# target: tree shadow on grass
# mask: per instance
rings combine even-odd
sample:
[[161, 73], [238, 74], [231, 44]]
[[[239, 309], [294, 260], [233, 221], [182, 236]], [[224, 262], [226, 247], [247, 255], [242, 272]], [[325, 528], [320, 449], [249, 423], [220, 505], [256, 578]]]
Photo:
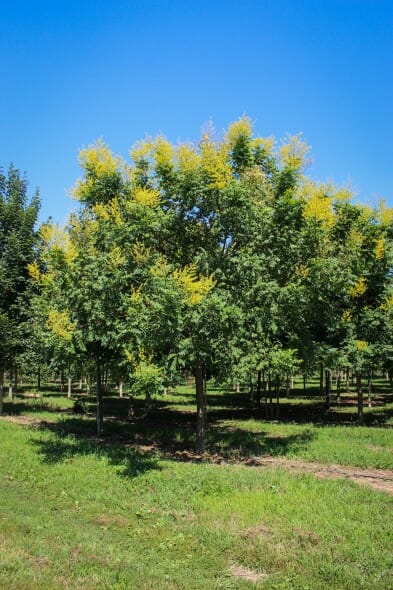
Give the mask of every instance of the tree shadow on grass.
[[105, 456], [111, 464], [123, 467], [122, 474], [128, 477], [134, 477], [148, 470], [159, 468], [158, 459], [162, 458], [178, 461], [203, 461], [207, 462], [240, 461], [256, 456], [283, 456], [306, 448], [315, 435], [309, 429], [300, 433], [278, 436], [273, 436], [264, 431], [256, 433], [234, 425], [211, 425], [206, 436], [206, 452], [199, 456], [195, 451], [195, 420], [164, 422], [147, 418], [137, 423], [122, 423], [115, 421], [105, 423], [105, 436], [99, 439], [94, 435], [95, 425], [94, 419], [80, 418], [67, 418], [57, 423], [41, 422], [40, 429], [51, 432], [54, 436], [44, 440], [40, 439], [35, 441], [43, 461], [50, 464], [58, 463], [79, 455]]
[[49, 430], [56, 435], [48, 439], [33, 439], [33, 443], [38, 449], [39, 455], [44, 463], [52, 465], [59, 463], [66, 462], [78, 456], [86, 456], [90, 455], [99, 458], [105, 457], [111, 465], [121, 467], [120, 475], [127, 477], [133, 478], [153, 469], [161, 469], [157, 461], [157, 457], [150, 453], [136, 447], [118, 443], [111, 440], [95, 439], [90, 437], [78, 435], [69, 435], [65, 436], [61, 429], [56, 429], [56, 424], [43, 423], [41, 429]]

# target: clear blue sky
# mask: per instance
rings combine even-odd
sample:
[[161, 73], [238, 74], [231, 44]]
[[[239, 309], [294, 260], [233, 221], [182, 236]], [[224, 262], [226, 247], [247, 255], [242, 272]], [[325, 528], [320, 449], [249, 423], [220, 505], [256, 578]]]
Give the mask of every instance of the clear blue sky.
[[11, 161], [27, 173], [32, 188], [40, 186], [42, 201], [41, 219], [50, 215], [61, 222], [74, 204], [66, 194], [79, 175], [77, 156], [80, 148], [102, 137], [114, 151], [126, 156], [132, 144], [147, 133], [154, 135], [161, 131], [172, 141], [197, 139], [202, 124], [212, 118], [218, 131], [246, 112], [255, 122], [258, 133], [282, 138], [286, 134], [302, 131], [312, 147], [314, 162], [309, 172], [314, 179], [352, 183], [362, 201], [385, 197], [393, 207], [393, 0], [371, 0], [114, 0], [75, 0], [29, 1], [1, 2], [0, 31], [0, 164], [6, 168]]

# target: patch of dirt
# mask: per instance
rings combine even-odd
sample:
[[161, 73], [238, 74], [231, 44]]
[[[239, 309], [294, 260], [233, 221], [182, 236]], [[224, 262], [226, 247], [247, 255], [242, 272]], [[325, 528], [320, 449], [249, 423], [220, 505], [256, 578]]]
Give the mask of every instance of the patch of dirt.
[[297, 528], [295, 531], [297, 535], [300, 545], [304, 547], [308, 545], [316, 545], [320, 542], [321, 538], [318, 534], [312, 531], [309, 531]]
[[47, 423], [47, 421], [37, 418], [33, 416], [17, 415], [11, 415], [9, 416], [2, 416], [0, 419], [9, 422], [25, 426], [39, 426]]
[[268, 573], [261, 573], [242, 566], [233, 565], [229, 568], [233, 577], [245, 579], [245, 580], [256, 583], [259, 581], [268, 577]]
[[108, 517], [104, 515], [101, 516], [92, 520], [93, 523], [104, 527], [111, 527], [115, 526], [117, 527], [124, 528], [128, 526], [129, 522], [127, 519], [120, 516]]
[[275, 466], [284, 468], [297, 473], [311, 473], [319, 478], [336, 478], [347, 479], [356, 483], [367, 486], [379, 491], [383, 491], [393, 496], [393, 470], [371, 469], [365, 469], [339, 465], [327, 465], [313, 462], [309, 462], [298, 460], [273, 457], [256, 458], [245, 460], [245, 465], [250, 466], [265, 467]]
[[254, 539], [252, 538], [262, 537], [266, 537], [270, 538], [274, 535], [272, 529], [262, 524], [256, 526], [248, 528], [243, 534], [242, 536], [245, 538]]

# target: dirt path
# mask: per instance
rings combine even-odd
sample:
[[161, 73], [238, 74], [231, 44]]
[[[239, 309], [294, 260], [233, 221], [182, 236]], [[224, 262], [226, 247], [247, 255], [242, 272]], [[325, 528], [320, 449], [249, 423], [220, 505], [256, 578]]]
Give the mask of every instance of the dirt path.
[[251, 458], [244, 463], [249, 466], [264, 467], [268, 467], [275, 466], [284, 468], [297, 473], [310, 473], [319, 478], [334, 478], [347, 479], [356, 483], [370, 487], [376, 490], [383, 491], [393, 496], [393, 470], [371, 469], [364, 469], [355, 467], [339, 465], [334, 464], [330, 465], [293, 459], [289, 459], [273, 457], [263, 457], [259, 458]]

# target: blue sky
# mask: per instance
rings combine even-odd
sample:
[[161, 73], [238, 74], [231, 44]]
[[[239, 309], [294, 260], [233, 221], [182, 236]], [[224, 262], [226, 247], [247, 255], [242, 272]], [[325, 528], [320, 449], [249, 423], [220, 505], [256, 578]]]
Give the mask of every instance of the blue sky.
[[115, 152], [126, 156], [131, 145], [146, 134], [164, 133], [171, 141], [197, 139], [202, 125], [211, 118], [219, 131], [244, 113], [251, 117], [259, 134], [281, 139], [288, 133], [302, 132], [311, 146], [314, 162], [309, 171], [312, 178], [340, 183], [351, 182], [360, 200], [373, 202], [384, 196], [393, 207], [393, 2], [380, 0], [192, 0], [129, 0], [14, 1], [1, 4], [0, 31], [1, 90], [0, 95], [0, 164], [5, 168], [12, 162], [27, 173], [31, 188], [40, 187], [42, 202], [41, 220], [50, 216], [61, 222], [75, 204], [66, 194], [80, 174], [77, 159], [79, 149], [102, 137]]

